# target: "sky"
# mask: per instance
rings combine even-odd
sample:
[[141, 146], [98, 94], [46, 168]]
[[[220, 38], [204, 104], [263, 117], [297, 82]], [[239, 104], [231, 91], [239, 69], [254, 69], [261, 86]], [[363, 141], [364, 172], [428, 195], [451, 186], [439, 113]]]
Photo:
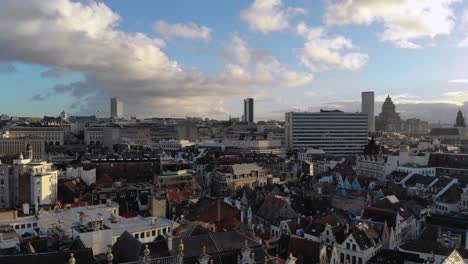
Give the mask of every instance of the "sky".
[[386, 96], [390, 94], [403, 118], [418, 117], [426, 121], [453, 123], [458, 109], [468, 112], [468, 0], [257, 0], [227, 1], [211, 0], [197, 1], [175, 0], [169, 1], [137, 0], [76, 1], [68, 0], [1, 0], [0, 6], [0, 113], [21, 116], [57, 115], [63, 110], [75, 114], [109, 115], [109, 97], [119, 97], [124, 103], [127, 117], [178, 117], [193, 116], [223, 119], [242, 116], [243, 98], [254, 97], [256, 120], [283, 119], [286, 111], [315, 111], [321, 109], [339, 109], [353, 112], [360, 111], [360, 95], [362, 91], [375, 91], [377, 115]]

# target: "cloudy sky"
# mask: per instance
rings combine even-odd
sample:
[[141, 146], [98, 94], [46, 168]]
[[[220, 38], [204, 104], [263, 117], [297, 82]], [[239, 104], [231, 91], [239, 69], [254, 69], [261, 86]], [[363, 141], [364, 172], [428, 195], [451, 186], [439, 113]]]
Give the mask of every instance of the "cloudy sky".
[[316, 110], [322, 108], [338, 108], [348, 111], [360, 111], [360, 91], [373, 90], [376, 94], [378, 108], [387, 94], [392, 95], [403, 117], [419, 117], [432, 121], [452, 122], [459, 107], [468, 112], [468, 38], [468, 1], [458, 0], [261, 0], [225, 1], [213, 0], [195, 1], [179, 0], [165, 1], [143, 0], [74, 1], [68, 0], [1, 0], [0, 8], [0, 113], [31, 116], [56, 115], [63, 109], [71, 113], [107, 116], [109, 112], [109, 97], [116, 96], [125, 102], [126, 114], [139, 117], [160, 116], [199, 116], [223, 119], [241, 115], [243, 97], [255, 97], [257, 119], [284, 118], [284, 112], [292, 110]]

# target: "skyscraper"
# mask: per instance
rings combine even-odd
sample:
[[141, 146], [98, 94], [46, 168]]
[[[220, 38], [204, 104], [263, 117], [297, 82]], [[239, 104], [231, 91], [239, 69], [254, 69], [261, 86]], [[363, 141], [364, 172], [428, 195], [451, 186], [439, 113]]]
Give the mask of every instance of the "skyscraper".
[[361, 107], [361, 112], [366, 113], [368, 116], [368, 132], [375, 132], [375, 126], [374, 105], [374, 92], [372, 91], [365, 91], [367, 92], [362, 92]]
[[121, 101], [117, 98], [111, 98], [111, 118], [114, 118], [118, 119], [123, 118], [124, 114], [124, 106], [122, 101]]
[[244, 99], [244, 110], [243, 121], [249, 123], [254, 123], [254, 99], [252, 98], [248, 98]]

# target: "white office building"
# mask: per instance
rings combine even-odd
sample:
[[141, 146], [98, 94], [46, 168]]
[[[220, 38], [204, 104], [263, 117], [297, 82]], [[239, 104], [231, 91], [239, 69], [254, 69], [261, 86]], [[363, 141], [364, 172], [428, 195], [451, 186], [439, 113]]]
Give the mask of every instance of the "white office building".
[[343, 156], [362, 153], [368, 141], [368, 116], [364, 113], [346, 113], [339, 111], [323, 111], [319, 112], [292, 112], [286, 113], [285, 122], [286, 143], [289, 149], [322, 149], [326, 154]]
[[362, 92], [361, 107], [361, 111], [362, 113], [366, 113], [368, 116], [368, 131], [371, 132], [375, 132], [375, 126], [374, 105], [374, 92], [372, 91], [365, 91], [367, 92]]

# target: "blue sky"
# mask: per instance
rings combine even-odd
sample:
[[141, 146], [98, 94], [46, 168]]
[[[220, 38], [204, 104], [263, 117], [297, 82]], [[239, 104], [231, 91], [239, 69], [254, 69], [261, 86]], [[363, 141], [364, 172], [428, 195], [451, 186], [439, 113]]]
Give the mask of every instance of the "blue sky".
[[[255, 97], [257, 119], [283, 118], [285, 111], [296, 109], [340, 108], [347, 111], [359, 111], [360, 91], [374, 90], [379, 102], [390, 93], [406, 118], [420, 115], [424, 119], [431, 119], [432, 115], [413, 109], [426, 109], [449, 115], [456, 108], [468, 109], [464, 104], [468, 97], [468, 73], [466, 69], [468, 54], [468, 2], [451, 0], [429, 1], [411, 0], [365, 1], [361, 0], [307, 1], [264, 0], [246, 1], [163, 1], [141, 0], [137, 1], [115, 0], [111, 1], [31, 0], [23, 1], [7, 0], [0, 2], [0, 85], [2, 92], [0, 99], [0, 112], [12, 115], [29, 116], [56, 115], [64, 109], [70, 113], [108, 115], [109, 96], [117, 96], [125, 102], [127, 115], [140, 117], [157, 116], [196, 116], [226, 118], [230, 114], [240, 117], [243, 97]], [[442, 120], [442, 116], [429, 121]]]

